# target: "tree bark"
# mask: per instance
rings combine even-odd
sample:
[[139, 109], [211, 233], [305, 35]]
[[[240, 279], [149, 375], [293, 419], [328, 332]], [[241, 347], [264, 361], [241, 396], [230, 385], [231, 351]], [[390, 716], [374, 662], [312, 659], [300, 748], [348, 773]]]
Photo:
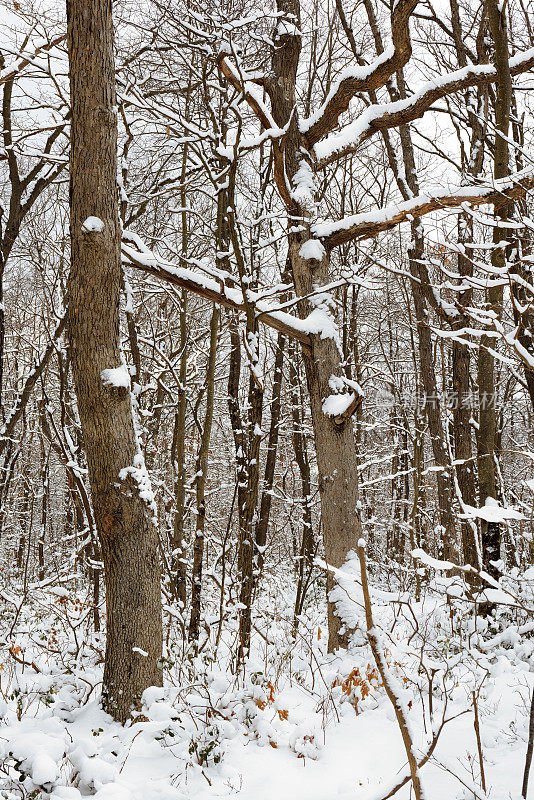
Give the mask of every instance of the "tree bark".
[[[494, 357], [490, 349], [494, 343], [490, 336], [482, 336], [480, 343], [478, 366], [479, 399], [478, 466], [480, 504], [484, 505], [489, 498], [497, 499], [497, 480], [495, 460], [496, 426], [496, 406], [494, 368]], [[488, 19], [495, 50], [494, 58], [497, 77], [495, 116], [494, 179], [504, 178], [509, 174], [508, 153], [508, 136], [510, 117], [512, 88], [508, 54], [508, 42], [505, 11], [496, 0], [488, 0]], [[482, 557], [484, 569], [495, 578], [500, 574], [493, 563], [500, 558], [501, 530], [499, 523], [481, 521]], [[508, 240], [509, 230], [496, 224], [493, 229], [494, 248], [491, 257], [491, 264], [495, 271], [504, 269], [507, 263], [506, 248], [499, 244]], [[486, 293], [486, 308], [499, 317], [502, 311], [503, 293], [502, 286], [490, 286]], [[510, 204], [500, 204], [495, 210], [496, 221], [506, 221], [510, 211]]]
[[[324, 546], [326, 561], [334, 568], [342, 566], [349, 552], [355, 548], [361, 532], [358, 498], [358, 462], [352, 421], [350, 417], [340, 424], [323, 412], [323, 402], [332, 392], [329, 380], [343, 377], [342, 355], [334, 338], [323, 338], [319, 335], [310, 335], [310, 347], [304, 346], [302, 352], [310, 400], [318, 469]], [[290, 214], [288, 221], [290, 228], [296, 224], [292, 213], [301, 218], [303, 231], [289, 233], [289, 256], [296, 294], [300, 299], [298, 309], [300, 318], [306, 318], [315, 308], [308, 295], [330, 282], [330, 261], [326, 251], [320, 261], [304, 258], [300, 252], [301, 247], [311, 236], [307, 212], [287, 193], [302, 162], [296, 105], [296, 78], [301, 46], [300, 36], [288, 32], [276, 36], [276, 44], [272, 52], [272, 77], [267, 85], [274, 121], [281, 127], [288, 125], [283, 152], [275, 142], [275, 175], [278, 188]], [[336, 612], [335, 597], [331, 595], [335, 582], [330, 569], [327, 576], [329, 651], [347, 645], [347, 633]], [[300, 8], [298, 0], [277, 0], [277, 10], [299, 28], [300, 20]], [[328, 308], [322, 308], [325, 314], [329, 314]]]
[[150, 502], [150, 484], [136, 435], [130, 390], [123, 380], [117, 385], [105, 379], [103, 370], [120, 368], [119, 376], [127, 374], [122, 362], [119, 332], [119, 305], [121, 281], [120, 236], [117, 190], [117, 128], [111, 3], [107, 0], [68, 0], [67, 9], [72, 120], [70, 170], [70, 197], [71, 267], [68, 290], [68, 320], [73, 374], [86, 453], [96, 526], [100, 538], [105, 571], [107, 634], [102, 697], [105, 709], [123, 723], [140, 704], [142, 692], [150, 685], [162, 685], [160, 662], [162, 647], [161, 599], [157, 533]]
[[303, 392], [298, 390], [300, 386], [299, 373], [296, 365], [297, 347], [294, 343], [292, 356], [289, 367], [289, 376], [291, 396], [292, 436], [294, 455], [300, 472], [302, 491], [302, 535], [297, 567], [297, 588], [295, 601], [293, 629], [295, 635], [298, 628], [298, 619], [303, 609], [306, 593], [310, 583], [313, 567], [313, 561], [315, 554], [315, 544], [312, 523], [311, 496], [311, 474], [305, 436], [302, 429]]
[[272, 491], [274, 483], [281, 410], [281, 392], [283, 380], [283, 366], [286, 337], [283, 333], [279, 332], [277, 338], [270, 411], [270, 424], [268, 438], [266, 461], [258, 521], [256, 528], [256, 545], [258, 570], [261, 571], [263, 564], [263, 556], [267, 542], [267, 537], [272, 501]]
[[214, 304], [210, 324], [210, 343], [208, 361], [206, 373], [206, 407], [195, 473], [195, 479], [197, 511], [195, 536], [193, 550], [193, 563], [191, 601], [191, 612], [189, 630], [189, 641], [198, 643], [200, 628], [201, 605], [202, 574], [204, 551], [204, 536], [206, 512], [205, 497], [205, 491], [208, 469], [209, 449], [212, 427], [214, 406], [215, 384], [215, 372], [219, 330], [220, 309]]

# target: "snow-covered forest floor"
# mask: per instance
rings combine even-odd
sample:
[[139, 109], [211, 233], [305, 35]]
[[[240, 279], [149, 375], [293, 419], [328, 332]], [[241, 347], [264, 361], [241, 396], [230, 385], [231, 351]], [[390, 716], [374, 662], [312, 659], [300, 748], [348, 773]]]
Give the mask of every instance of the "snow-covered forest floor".
[[[236, 626], [229, 608], [219, 637], [219, 611], [215, 593], [197, 657], [183, 646], [177, 609], [165, 606], [166, 650], [164, 688], [145, 691], [143, 717], [124, 728], [111, 720], [99, 707], [103, 661], [104, 635], [92, 633], [92, 613], [87, 598], [75, 589], [83, 584], [73, 576], [45, 587], [13, 585], [2, 590], [2, 630], [10, 633], [3, 641], [0, 674], [0, 796], [4, 798], [48, 798], [70, 800], [90, 795], [102, 800], [167, 800], [234, 796], [248, 800], [333, 799], [376, 800], [384, 798], [406, 772], [406, 756], [393, 710], [382, 686], [366, 639], [357, 569], [342, 580], [344, 618], [358, 626], [348, 650], [341, 655], [327, 655], [325, 588], [315, 585], [295, 638], [292, 634], [292, 579], [265, 575], [254, 621], [253, 651], [244, 669], [235, 670]], [[387, 661], [408, 714], [419, 758], [428, 751], [430, 741], [447, 719], [422, 776], [427, 799], [484, 798], [474, 712], [476, 697], [487, 796], [497, 800], [520, 797], [525, 758], [532, 679], [530, 664], [534, 641], [516, 632], [525, 616], [499, 605], [495, 623], [490, 626], [465, 603], [455, 599], [454, 580], [434, 576], [416, 603], [412, 585], [402, 587], [390, 576], [371, 574], [373, 609]], [[410, 796], [409, 782], [395, 795], [402, 800]]]

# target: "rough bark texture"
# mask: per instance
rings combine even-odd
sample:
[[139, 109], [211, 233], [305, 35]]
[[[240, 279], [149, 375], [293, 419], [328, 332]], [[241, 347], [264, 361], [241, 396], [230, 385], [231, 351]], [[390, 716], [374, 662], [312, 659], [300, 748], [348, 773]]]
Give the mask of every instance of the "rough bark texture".
[[[479, 498], [482, 506], [488, 498], [497, 498], [497, 481], [495, 461], [496, 439], [496, 406], [494, 372], [494, 357], [490, 350], [492, 339], [484, 335], [481, 339], [478, 366], [479, 397], [480, 401], [478, 443], [478, 462]], [[488, 0], [488, 19], [495, 50], [495, 66], [497, 74], [497, 87], [495, 113], [494, 176], [497, 180], [509, 175], [508, 154], [508, 135], [510, 118], [512, 87], [508, 56], [508, 44], [505, 12], [496, 0]], [[501, 529], [499, 523], [482, 521], [481, 528], [483, 568], [496, 578], [499, 573], [492, 563], [500, 558]], [[507, 262], [505, 248], [498, 244], [507, 241], [509, 230], [496, 224], [493, 230], [494, 247], [491, 258], [492, 267], [503, 272]], [[487, 308], [500, 317], [502, 309], [503, 291], [501, 286], [491, 286], [487, 291]], [[506, 221], [511, 207], [509, 203], [495, 206], [495, 219]]]
[[[319, 477], [322, 526], [326, 560], [331, 566], [339, 568], [343, 565], [349, 552], [354, 549], [361, 533], [359, 509], [357, 458], [352, 419], [348, 419], [340, 425], [323, 413], [322, 402], [331, 392], [329, 381], [332, 376], [342, 375], [341, 357], [335, 340], [313, 336], [311, 351], [303, 351], [308, 390], [310, 399]], [[312, 271], [309, 264], [299, 256], [299, 242], [291, 244], [291, 258], [297, 295], [303, 297], [312, 292], [315, 286], [328, 283], [329, 278], [329, 265], [326, 256], [317, 271]], [[328, 602], [329, 646], [330, 651], [346, 645], [347, 640], [333, 603]], [[303, 318], [313, 311], [308, 300], [301, 300], [299, 311]], [[330, 570], [327, 577], [327, 594], [334, 588], [334, 579]]]
[[[126, 720], [148, 686], [163, 682], [159, 663], [162, 647], [160, 575], [156, 528], [152, 520], [153, 512], [141, 497], [139, 481], [146, 478], [136, 436], [131, 397], [127, 387], [109, 386], [102, 379], [103, 369], [120, 367], [119, 306], [121, 280], [120, 233], [116, 184], [117, 168], [117, 129], [111, 0], [69, 0], [67, 6], [72, 118], [70, 180], [72, 266], [69, 279], [68, 314], [72, 366], [86, 454], [96, 524], [101, 543], [105, 574], [107, 609], [107, 636], [103, 691], [104, 706], [118, 721]], [[102, 229], [88, 231], [82, 225], [90, 215], [102, 221]]]

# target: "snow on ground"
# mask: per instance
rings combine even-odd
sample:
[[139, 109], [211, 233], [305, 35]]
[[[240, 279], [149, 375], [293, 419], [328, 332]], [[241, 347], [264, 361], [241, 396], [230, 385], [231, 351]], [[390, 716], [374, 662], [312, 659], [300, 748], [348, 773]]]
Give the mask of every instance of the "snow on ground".
[[[333, 656], [326, 653], [324, 609], [318, 606], [321, 592], [311, 598], [296, 640], [291, 640], [290, 591], [287, 585], [278, 599], [271, 589], [255, 622], [254, 650], [245, 670], [236, 674], [231, 652], [236, 627], [230, 611], [219, 646], [215, 652], [216, 627], [198, 657], [186, 651], [174, 627], [170, 630], [165, 687], [146, 691], [142, 720], [122, 729], [98, 705], [104, 641], [102, 634], [87, 633], [92, 611], [71, 583], [67, 588], [36, 589], [22, 606], [13, 592], [2, 591], [1, 630], [7, 631], [16, 617], [12, 639], [3, 642], [0, 676], [0, 797], [75, 800], [88, 795], [101, 800], [178, 800], [234, 797], [243, 800], [379, 800], [407, 763], [392, 708], [383, 690], [361, 626], [348, 651]], [[487, 793], [494, 800], [519, 798], [525, 757], [533, 644], [528, 636], [504, 636], [485, 653], [480, 645], [495, 633], [459, 606], [455, 609], [435, 593], [407, 606], [391, 602], [392, 591], [374, 590], [374, 614], [382, 629], [388, 663], [403, 691], [419, 753], [425, 752], [432, 728], [429, 713], [429, 679], [432, 675], [433, 727], [439, 726], [444, 712], [448, 719], [430, 762], [421, 770], [427, 799], [483, 798], [471, 692], [477, 692]], [[354, 621], [361, 615], [356, 588], [350, 601]], [[408, 784], [395, 795], [401, 800], [409, 800]]]

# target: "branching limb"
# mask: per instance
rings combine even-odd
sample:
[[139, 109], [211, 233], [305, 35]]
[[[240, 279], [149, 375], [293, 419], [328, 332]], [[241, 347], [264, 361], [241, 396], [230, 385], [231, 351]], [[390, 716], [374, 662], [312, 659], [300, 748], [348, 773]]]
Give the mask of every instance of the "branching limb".
[[16, 426], [21, 418], [32, 391], [37, 382], [43, 373], [52, 355], [56, 349], [56, 343], [62, 334], [66, 324], [66, 318], [64, 315], [61, 319], [49, 343], [39, 361], [29, 374], [22, 390], [19, 394], [5, 424], [0, 430], [0, 454], [3, 452], [14, 433]]
[[3, 69], [0, 73], [0, 85], [12, 80], [25, 69], [26, 66], [33, 63], [38, 55], [43, 52], [49, 51], [66, 39], [66, 34], [63, 34], [36, 48], [32, 54], [21, 58], [12, 66]]
[[392, 46], [367, 67], [349, 68], [346, 75], [337, 82], [323, 106], [310, 121], [304, 121], [300, 128], [305, 135], [310, 148], [337, 126], [339, 118], [348, 108], [350, 102], [358, 93], [375, 91], [384, 85], [389, 78], [409, 61], [412, 52], [409, 28], [410, 16], [420, 0], [399, 0], [394, 5], [391, 18]]
[[[238, 311], [245, 311], [245, 303], [241, 290], [227, 287], [213, 279], [189, 269], [179, 268], [159, 259], [149, 251], [136, 250], [129, 243], [131, 234], [125, 234], [122, 247], [122, 252], [125, 263], [143, 272], [154, 276], [166, 282], [228, 308]], [[265, 324], [297, 340], [303, 344], [310, 346], [310, 338], [302, 322], [295, 317], [282, 311], [270, 308], [264, 301], [259, 300], [255, 304], [258, 313]]]
[[335, 222], [319, 222], [312, 226], [313, 235], [321, 239], [325, 247], [329, 249], [356, 239], [372, 238], [380, 233], [391, 229], [405, 221], [420, 217], [438, 210], [448, 208], [457, 208], [465, 204], [475, 205], [492, 204], [496, 206], [524, 196], [526, 192], [534, 186], [534, 174], [522, 172], [488, 185], [460, 187], [453, 194], [437, 193], [430, 195], [420, 195], [409, 200], [373, 211], [361, 213]]
[[[404, 100], [376, 105], [372, 105], [365, 109], [358, 119], [315, 148], [317, 159], [316, 168], [322, 169], [343, 157], [356, 152], [365, 141], [378, 132], [396, 128], [422, 117], [438, 100], [471, 87], [488, 85], [497, 81], [497, 71], [493, 65], [483, 64], [467, 67], [440, 77], [423, 85], [417, 92]], [[534, 48], [510, 58], [510, 74], [516, 76], [534, 68]]]

